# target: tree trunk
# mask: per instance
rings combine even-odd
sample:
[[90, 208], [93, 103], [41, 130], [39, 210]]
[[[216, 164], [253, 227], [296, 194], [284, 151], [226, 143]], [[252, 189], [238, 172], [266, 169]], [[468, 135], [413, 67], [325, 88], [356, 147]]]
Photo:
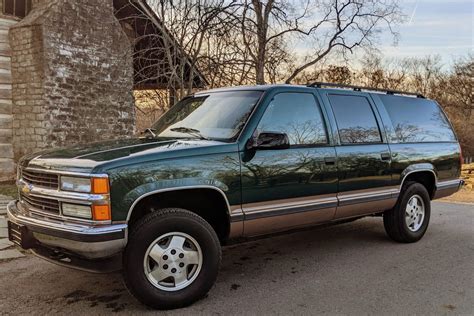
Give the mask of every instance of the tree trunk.
[[256, 84], [265, 84], [265, 76], [266, 50], [267, 39], [268, 25], [268, 20], [273, 4], [273, 0], [267, 2], [265, 7], [262, 2], [257, 0], [252, 1], [256, 16], [257, 38], [257, 51], [255, 63], [256, 79]]
[[264, 69], [265, 63], [264, 58], [263, 56], [263, 60], [260, 60], [260, 55], [259, 58], [256, 62], [255, 68], [256, 72], [256, 84], [259, 85], [264, 85], [265, 83], [265, 67]]

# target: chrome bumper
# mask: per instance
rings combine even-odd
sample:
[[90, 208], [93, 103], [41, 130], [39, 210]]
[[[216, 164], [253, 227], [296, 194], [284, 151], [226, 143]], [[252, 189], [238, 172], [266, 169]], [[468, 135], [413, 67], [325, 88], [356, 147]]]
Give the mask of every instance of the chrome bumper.
[[[9, 225], [17, 229], [9, 228], [10, 239], [22, 247], [22, 243], [21, 237], [32, 239], [27, 243], [27, 248], [32, 248], [34, 252], [38, 253], [40, 249], [47, 248], [52, 250], [86, 259], [94, 260], [99, 259], [108, 258], [121, 253], [126, 244], [126, 236], [127, 224], [121, 224], [100, 225], [94, 226], [50, 219], [32, 218], [27, 211], [22, 209], [21, 205], [16, 201], [12, 201], [7, 206], [7, 212]], [[20, 234], [20, 241], [15, 240]], [[21, 227], [22, 232], [19, 231]]]

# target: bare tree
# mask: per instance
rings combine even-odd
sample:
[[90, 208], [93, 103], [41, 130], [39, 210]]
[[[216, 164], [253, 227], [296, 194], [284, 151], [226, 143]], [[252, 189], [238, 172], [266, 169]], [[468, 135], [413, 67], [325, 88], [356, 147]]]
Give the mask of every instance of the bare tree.
[[213, 38], [218, 38], [219, 33], [224, 35], [228, 29], [228, 12], [232, 12], [232, 8], [236, 4], [223, 0], [199, 0], [195, 1], [179, 0], [149, 0], [148, 2], [154, 10], [163, 26], [169, 35], [162, 38], [165, 57], [165, 61], [170, 66], [170, 82], [174, 83], [179, 89], [179, 96], [191, 93], [194, 86], [194, 79], [202, 59], [212, 59], [212, 54], [217, 52], [211, 48], [214, 44]]
[[[382, 27], [388, 27], [392, 34], [396, 35], [392, 28], [393, 24], [401, 21], [402, 16], [400, 8], [395, 0], [374, 0], [366, 1], [348, 0], [344, 1], [336, 0], [308, 0], [300, 2], [282, 0], [278, 1], [274, 0], [261, 1], [257, 0], [246, 0], [241, 2], [241, 9], [237, 12], [241, 30], [242, 43], [246, 47], [253, 62], [257, 84], [265, 84], [267, 77], [266, 67], [269, 63], [274, 68], [280, 66], [278, 62], [284, 60], [298, 61], [286, 77], [286, 82], [290, 83], [306, 69], [316, 64], [333, 52], [338, 52], [344, 55], [353, 52], [354, 48], [373, 46], [376, 38]], [[306, 48], [304, 54], [297, 54], [286, 46], [291, 42], [295, 46], [302, 46]], [[280, 59], [271, 61], [272, 52], [280, 52]], [[297, 57], [290, 58], [290, 54]]]
[[376, 0], [366, 1], [349, 0], [347, 1], [329, 0], [331, 1], [320, 1], [319, 6], [323, 11], [323, 17], [312, 28], [313, 37], [318, 38], [313, 47], [314, 52], [304, 57], [304, 61], [300, 66], [296, 67], [286, 81], [288, 84], [301, 72], [311, 66], [316, 64], [333, 52], [337, 52], [345, 56], [349, 53], [353, 53], [354, 49], [361, 47], [375, 49], [374, 42], [380, 32], [382, 27], [387, 27], [394, 37], [398, 35], [392, 28], [393, 24], [403, 21], [403, 15], [397, 1], [380, 1]]

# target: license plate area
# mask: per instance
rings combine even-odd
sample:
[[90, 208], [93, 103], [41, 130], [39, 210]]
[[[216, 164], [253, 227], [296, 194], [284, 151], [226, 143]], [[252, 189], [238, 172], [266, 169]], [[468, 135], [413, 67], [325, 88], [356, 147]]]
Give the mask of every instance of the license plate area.
[[20, 247], [24, 249], [29, 249], [34, 247], [36, 243], [36, 242], [31, 233], [26, 226], [21, 225], [8, 221], [8, 232], [9, 240]]

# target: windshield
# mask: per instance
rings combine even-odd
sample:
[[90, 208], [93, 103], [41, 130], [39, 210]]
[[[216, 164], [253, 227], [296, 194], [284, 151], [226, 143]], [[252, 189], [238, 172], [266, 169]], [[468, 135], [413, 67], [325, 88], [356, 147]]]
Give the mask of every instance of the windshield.
[[179, 102], [163, 115], [152, 127], [153, 132], [159, 137], [183, 138], [188, 137], [193, 137], [205, 139], [228, 140], [235, 138], [243, 127], [254, 107], [262, 95], [262, 91], [236, 91], [234, 92], [214, 92], [204, 95], [198, 95], [190, 98], [186, 98]]

